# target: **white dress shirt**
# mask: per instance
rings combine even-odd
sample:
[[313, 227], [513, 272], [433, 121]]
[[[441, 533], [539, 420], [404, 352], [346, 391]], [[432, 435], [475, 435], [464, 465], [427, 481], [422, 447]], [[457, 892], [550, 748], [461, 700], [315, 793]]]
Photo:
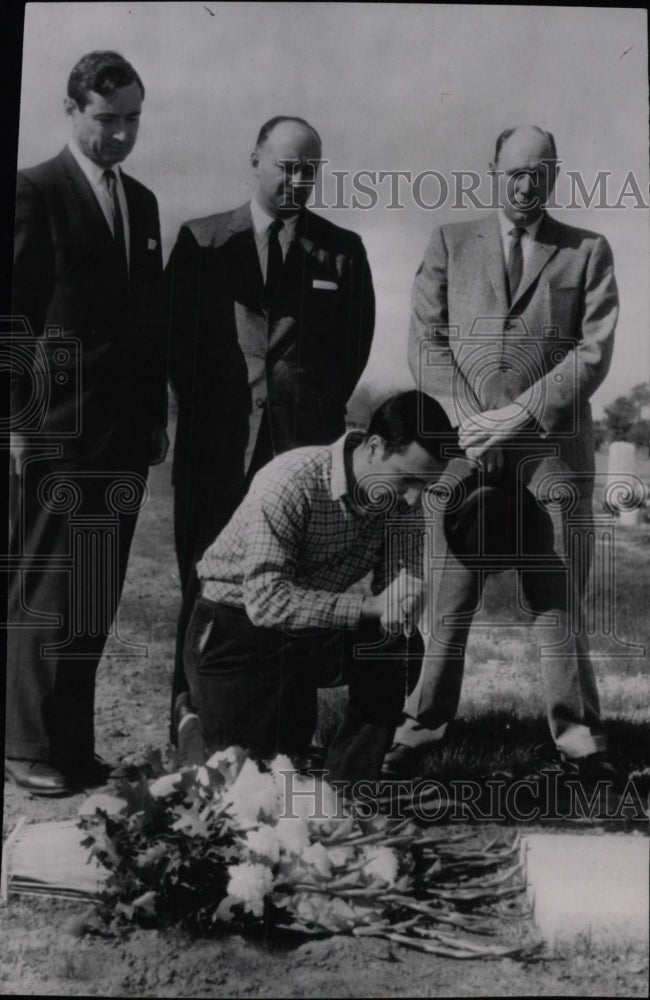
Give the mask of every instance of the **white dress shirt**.
[[[269, 227], [275, 220], [259, 203], [255, 195], [250, 203], [250, 207], [258, 256], [263, 277], [266, 282], [267, 271]], [[283, 216], [282, 220], [284, 224], [278, 235], [278, 239], [284, 260], [286, 260], [288, 249], [295, 236], [297, 214], [289, 216]]]
[[[69, 141], [68, 148], [89, 182], [95, 196], [103, 213], [111, 232], [114, 236], [113, 203], [105, 176], [105, 168], [96, 164], [85, 155], [73, 139]], [[124, 191], [119, 164], [112, 168], [116, 178], [116, 189], [122, 215], [126, 247], [127, 267], [130, 262], [130, 234], [128, 208]]]

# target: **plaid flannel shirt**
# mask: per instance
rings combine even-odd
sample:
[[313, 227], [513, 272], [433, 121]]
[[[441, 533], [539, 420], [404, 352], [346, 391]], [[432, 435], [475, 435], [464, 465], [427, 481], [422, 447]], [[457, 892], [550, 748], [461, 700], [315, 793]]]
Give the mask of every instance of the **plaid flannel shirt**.
[[350, 493], [343, 459], [346, 442], [352, 448], [364, 438], [361, 432], [350, 432], [330, 446], [303, 447], [278, 456], [257, 473], [244, 500], [214, 543], [207, 549], [197, 567], [204, 598], [245, 609], [253, 624], [276, 628], [357, 628], [364, 594], [348, 590], [373, 570], [372, 591], [379, 594], [403, 569], [422, 579], [422, 541], [424, 522], [421, 508], [414, 510], [401, 499], [388, 511], [358, 507]]

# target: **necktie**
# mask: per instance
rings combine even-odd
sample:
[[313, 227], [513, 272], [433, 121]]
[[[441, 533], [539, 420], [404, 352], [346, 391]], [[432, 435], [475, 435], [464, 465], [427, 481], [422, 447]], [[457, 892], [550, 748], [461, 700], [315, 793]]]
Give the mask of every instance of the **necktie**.
[[268, 226], [267, 263], [267, 267], [265, 288], [267, 293], [271, 294], [277, 286], [282, 272], [283, 264], [283, 255], [279, 240], [279, 233], [285, 224], [280, 219], [276, 219]]
[[108, 189], [112, 199], [113, 217], [113, 235], [116, 247], [123, 263], [125, 273], [128, 273], [128, 264], [126, 250], [126, 244], [123, 218], [117, 191], [116, 178], [115, 172], [111, 169], [107, 169], [104, 173]]
[[517, 289], [521, 281], [523, 270], [523, 254], [521, 244], [521, 239], [526, 232], [526, 228], [516, 227], [508, 231], [511, 238], [510, 250], [508, 259], [507, 270], [509, 296], [510, 304], [514, 300]]

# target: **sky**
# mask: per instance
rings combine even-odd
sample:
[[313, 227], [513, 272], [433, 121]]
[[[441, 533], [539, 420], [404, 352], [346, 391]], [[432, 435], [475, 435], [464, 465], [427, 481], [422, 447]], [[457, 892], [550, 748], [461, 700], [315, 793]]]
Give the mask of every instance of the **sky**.
[[[68, 137], [62, 105], [69, 71], [80, 56], [95, 48], [115, 48], [134, 64], [147, 88], [140, 135], [124, 168], [154, 190], [159, 200], [165, 256], [169, 253], [182, 221], [235, 207], [250, 198], [253, 188], [249, 159], [260, 124], [277, 114], [298, 115], [313, 123], [323, 139], [319, 213], [363, 236], [377, 292], [377, 325], [372, 354], [362, 382], [393, 388], [411, 385], [406, 352], [411, 284], [433, 227], [476, 217], [487, 209], [454, 206], [454, 177], [469, 171], [481, 172], [480, 199], [489, 202], [488, 168], [497, 134], [514, 124], [534, 123], [554, 133], [561, 162], [556, 201], [565, 207], [571, 200], [570, 171], [579, 171], [589, 192], [599, 175], [603, 177], [603, 204], [554, 209], [557, 219], [603, 233], [612, 244], [621, 299], [621, 311], [611, 372], [592, 400], [596, 416], [616, 396], [650, 377], [649, 229], [648, 200], [648, 102], [646, 13], [644, 9], [482, 5], [311, 3], [32, 3], [26, 7], [18, 165], [22, 168], [56, 155]], [[376, 173], [359, 179], [371, 190], [352, 208], [353, 179], [362, 170]], [[418, 186], [404, 177], [394, 198], [395, 171], [408, 171], [412, 180], [428, 170]]]

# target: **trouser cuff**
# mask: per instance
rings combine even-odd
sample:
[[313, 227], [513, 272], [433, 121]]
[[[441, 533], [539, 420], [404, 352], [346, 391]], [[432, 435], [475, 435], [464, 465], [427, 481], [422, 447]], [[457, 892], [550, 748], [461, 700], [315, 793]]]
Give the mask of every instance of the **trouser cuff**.
[[434, 729], [419, 724], [416, 720], [407, 717], [404, 721], [397, 729], [394, 736], [394, 742], [402, 744], [411, 747], [425, 748], [430, 745], [440, 742], [445, 736], [449, 724], [445, 723]]

